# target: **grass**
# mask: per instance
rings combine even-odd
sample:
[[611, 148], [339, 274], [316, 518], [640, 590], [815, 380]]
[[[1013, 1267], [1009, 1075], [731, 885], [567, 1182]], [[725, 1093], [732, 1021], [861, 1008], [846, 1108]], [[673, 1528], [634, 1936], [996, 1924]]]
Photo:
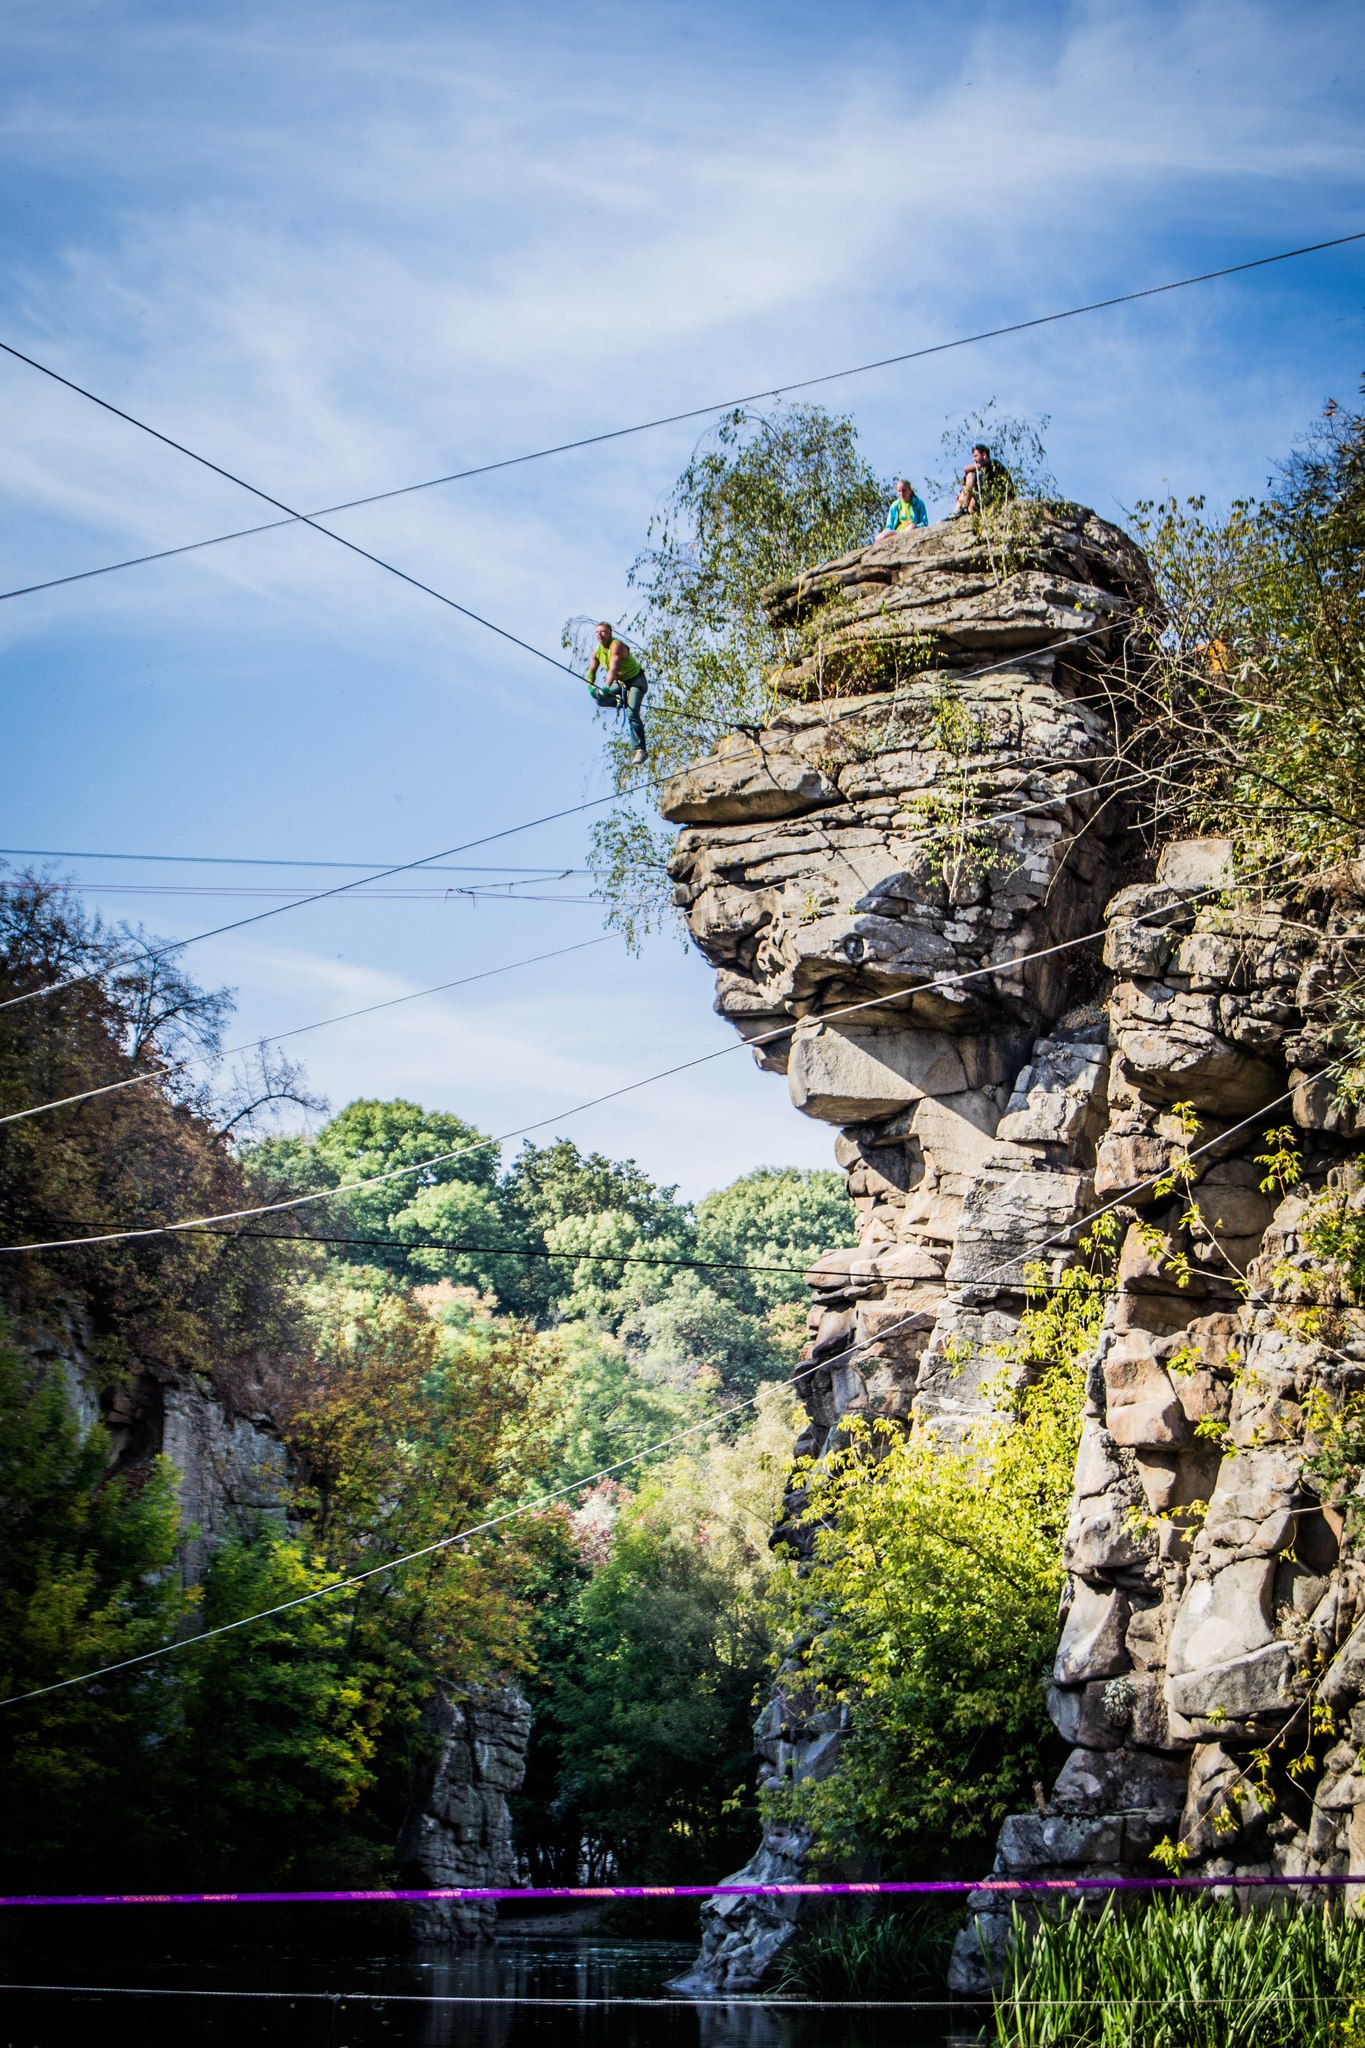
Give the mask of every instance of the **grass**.
[[906, 1998], [943, 1996], [949, 1959], [962, 1916], [960, 1907], [919, 1904], [860, 1918], [848, 1918], [805, 1934], [785, 1952], [779, 1986], [782, 1991], [817, 1998]]
[[1126, 1911], [1111, 1898], [1100, 1915], [1088, 1914], [1078, 1903], [1029, 1927], [1017, 1912], [1005, 1979], [993, 2009], [994, 2034], [1000, 2048], [1330, 2048], [1365, 2041], [1365, 2032], [1356, 2032], [1355, 1999], [1365, 1994], [1365, 1925], [1335, 1908], [1247, 1911], [1216, 1901], [1174, 1897]]

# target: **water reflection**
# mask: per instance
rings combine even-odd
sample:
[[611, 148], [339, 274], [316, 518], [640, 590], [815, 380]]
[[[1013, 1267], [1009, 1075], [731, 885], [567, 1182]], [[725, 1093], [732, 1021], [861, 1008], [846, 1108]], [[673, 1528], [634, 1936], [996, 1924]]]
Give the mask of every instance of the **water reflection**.
[[[44, 1983], [58, 1988], [41, 1992], [7, 1988], [0, 1999], [0, 2042], [16, 2048], [71, 2048], [72, 2043], [136, 2040], [141, 2048], [192, 2043], [262, 2043], [278, 2048], [368, 2048], [381, 2042], [407, 2048], [946, 2048], [978, 2039], [970, 2016], [928, 2007], [920, 2011], [774, 2007], [759, 2000], [714, 2004], [620, 2004], [607, 2001], [667, 1998], [666, 1983], [691, 1959], [693, 1948], [673, 1942], [515, 1935], [485, 1949], [460, 1953], [437, 1947], [365, 1946], [358, 1926], [350, 1948], [273, 1940], [264, 1926], [252, 1938], [185, 1949], [183, 1922], [155, 1941], [91, 1939], [96, 1929], [63, 1943], [25, 1941], [11, 1922], [0, 1961], [7, 1986]], [[145, 1991], [147, 1996], [118, 1995], [116, 1986]]]

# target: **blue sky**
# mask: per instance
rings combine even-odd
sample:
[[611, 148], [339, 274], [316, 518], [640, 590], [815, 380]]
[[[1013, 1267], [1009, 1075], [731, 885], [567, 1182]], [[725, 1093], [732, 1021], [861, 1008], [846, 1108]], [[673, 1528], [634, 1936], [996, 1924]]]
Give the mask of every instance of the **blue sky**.
[[[1365, 226], [1359, 6], [1033, 4], [655, 5], [129, 5], [10, 0], [0, 122], [4, 209], [0, 334], [293, 504], [317, 505]], [[307, 531], [290, 531], [0, 606], [0, 645], [11, 768], [1, 837], [15, 848], [401, 861], [603, 793], [598, 732], [572, 682]], [[1365, 256], [1346, 250], [823, 388], [885, 472], [932, 473], [945, 421], [983, 403], [1050, 418], [1050, 462], [1064, 489], [1112, 518], [1143, 495], [1252, 490], [1326, 396], [1351, 397], [1361, 374]], [[829, 1163], [831, 1133], [800, 1118], [744, 1053], [561, 1125], [558, 1112], [625, 1079], [726, 1044], [703, 962], [662, 938], [633, 960], [617, 942], [296, 1043], [328, 1097], [405, 1093], [501, 1132], [538, 1119], [699, 1193], [760, 1162]], [[552, 653], [567, 615], [624, 610], [626, 570], [699, 429], [684, 426], [346, 515], [345, 531]], [[251, 522], [254, 500], [12, 362], [0, 364], [4, 588]], [[243, 1039], [593, 936], [601, 919], [592, 903], [481, 903], [431, 896], [315, 906], [190, 952], [197, 973], [237, 989]], [[69, 861], [104, 909], [178, 936], [259, 906], [259, 899], [121, 894], [114, 883], [281, 886], [291, 874]], [[572, 819], [471, 857], [580, 867], [587, 828]]]

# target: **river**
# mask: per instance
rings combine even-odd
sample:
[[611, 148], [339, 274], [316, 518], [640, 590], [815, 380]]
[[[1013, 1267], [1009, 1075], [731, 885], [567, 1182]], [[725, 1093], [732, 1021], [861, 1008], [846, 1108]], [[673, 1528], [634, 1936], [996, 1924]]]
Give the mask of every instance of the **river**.
[[240, 1925], [215, 1943], [181, 1920], [162, 1920], [152, 1941], [145, 1923], [120, 1933], [88, 1925], [61, 1939], [51, 1924], [3, 1929], [0, 2048], [70, 2048], [136, 2041], [140, 2044], [259, 2043], [286, 2048], [544, 2048], [868, 2048], [968, 2048], [980, 2038], [970, 2015], [931, 2007], [854, 2008], [778, 2005], [758, 1999], [711, 2003], [675, 1999], [666, 1985], [695, 1955], [695, 1945], [579, 1934], [517, 1932], [484, 1949], [460, 1952], [373, 1939], [373, 1927], [357, 1928], [354, 1942], [313, 1941], [294, 1928], [260, 1926], [245, 1940]]

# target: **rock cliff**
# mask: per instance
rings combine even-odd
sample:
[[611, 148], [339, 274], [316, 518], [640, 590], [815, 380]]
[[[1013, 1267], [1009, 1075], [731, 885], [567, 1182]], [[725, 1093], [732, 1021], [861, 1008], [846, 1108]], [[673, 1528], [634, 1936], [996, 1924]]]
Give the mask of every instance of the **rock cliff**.
[[[529, 1704], [512, 1688], [482, 1688], [459, 1693], [440, 1692], [428, 1707], [423, 1731], [425, 1755], [414, 1776], [408, 1812], [396, 1846], [407, 1884], [424, 1887], [510, 1887], [516, 1878], [508, 1795], [521, 1787], [532, 1718]], [[498, 1912], [493, 1902], [431, 1901], [413, 1908], [413, 1931], [426, 1941], [486, 1940], [492, 1937]]]
[[[1309, 1666], [1347, 1643], [1361, 1592], [1305, 1472], [1305, 1403], [1357, 1374], [1353, 1337], [1328, 1349], [1289, 1332], [1273, 1298], [1300, 1250], [1303, 1198], [1274, 1203], [1260, 1188], [1267, 1121], [1299, 1125], [1310, 1187], [1348, 1168], [1356, 1135], [1331, 1102], [1329, 1009], [1351, 905], [1327, 898], [1292, 918], [1271, 892], [1228, 891], [1229, 847], [1216, 841], [1172, 845], [1153, 872], [1126, 816], [1115, 748], [1151, 585], [1140, 553], [1084, 507], [1054, 507], [1018, 526], [1004, 551], [964, 521], [882, 538], [769, 594], [771, 615], [799, 635], [766, 730], [736, 737], [667, 786], [664, 814], [682, 827], [671, 869], [692, 936], [717, 972], [717, 1007], [786, 1080], [795, 1107], [843, 1128], [834, 1144], [858, 1212], [859, 1245], [817, 1263], [801, 1387], [810, 1418], [797, 1450], [820, 1456], [847, 1414], [872, 1413], [952, 1431], [979, 1412], [1004, 1339], [1019, 1323], [1025, 1263], [1064, 1256], [1091, 1210], [1121, 1198], [1129, 1219], [1116, 1292], [1092, 1366], [1065, 1561], [1069, 1575], [1050, 1711], [1073, 1753], [1041, 1809], [1005, 1823], [996, 1866], [1003, 1875], [1150, 1872], [1154, 1842], [1180, 1832], [1214, 1869], [1342, 1869], [1353, 1827], [1365, 1852], [1365, 1790], [1348, 1743], [1331, 1750], [1315, 1797], [1287, 1783], [1276, 1807], [1211, 1818], [1250, 1750], [1301, 1710]], [[798, 1921], [787, 1901], [721, 1900], [705, 1909], [703, 1951], [690, 1987], [739, 1989], [761, 1982]], [[842, 1723], [777, 1690], [756, 1728], [764, 1772], [819, 1776], [834, 1766]], [[806, 1841], [787, 1827], [770, 1829], [744, 1875], [768, 1881], [801, 1875]], [[984, 1893], [955, 1967], [959, 1989], [980, 1986], [980, 1936], [997, 1943], [1003, 1927]], [[1329, 1680], [1345, 1728], [1365, 1672], [1354, 1638]], [[1153, 1185], [1194, 1147], [1192, 1196]]]
[[[56, 1303], [41, 1320], [18, 1322], [11, 1333], [38, 1372], [58, 1375], [84, 1428], [101, 1421], [109, 1434], [112, 1471], [136, 1475], [164, 1455], [174, 1471], [184, 1532], [179, 1565], [186, 1585], [197, 1583], [214, 1547], [268, 1518], [286, 1528], [292, 1469], [290, 1456], [273, 1416], [265, 1406], [244, 1416], [201, 1376], [191, 1372], [138, 1372], [110, 1391], [93, 1362], [98, 1351], [81, 1304]], [[528, 1704], [511, 1688], [487, 1688], [466, 1693], [438, 1692], [429, 1705], [397, 1852], [412, 1886], [501, 1886], [515, 1881], [508, 1795], [522, 1784], [531, 1719]], [[492, 1905], [437, 1902], [413, 1909], [413, 1932], [423, 1941], [456, 1943], [490, 1938], [497, 1913]]]

